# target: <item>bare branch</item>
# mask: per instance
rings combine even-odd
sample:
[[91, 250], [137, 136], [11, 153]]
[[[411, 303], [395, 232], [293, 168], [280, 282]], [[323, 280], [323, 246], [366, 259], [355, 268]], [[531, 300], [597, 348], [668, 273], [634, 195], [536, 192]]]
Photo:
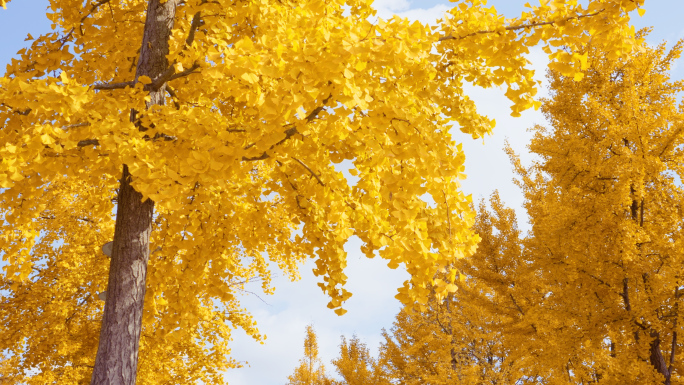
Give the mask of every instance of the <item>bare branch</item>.
[[[161, 133], [157, 133], [152, 137], [146, 135], [142, 138], [146, 141], [152, 141], [154, 142], [160, 139], [164, 141], [174, 141], [178, 139], [173, 136], [168, 135]], [[91, 146], [89, 145], [98, 146], [100, 144], [98, 139], [86, 139], [78, 142], [76, 146], [80, 147]]]
[[91, 87], [95, 90], [105, 90], [122, 89], [128, 87], [132, 87], [137, 83], [134, 81], [127, 81], [129, 82], [115, 83], [110, 83], [98, 84]]
[[147, 91], [155, 91], [159, 90], [164, 83], [175, 73], [175, 69], [174, 64], [176, 63], [172, 63], [167, 69], [149, 84], [145, 85], [144, 88]]
[[86, 15], [82, 17], [80, 21], [81, 23], [84, 21], [94, 12], [101, 6], [106, 4], [110, 2], [112, 0], [100, 0], [92, 6], [90, 10]]
[[0, 106], [9, 108], [11, 111], [12, 112], [17, 114], [26, 116], [27, 115], [31, 112], [31, 109], [29, 108], [22, 110], [15, 109], [12, 107], [3, 103], [0, 103]]
[[[197, 69], [200, 67], [198, 63], [194, 63], [190, 68], [178, 73], [175, 72], [175, 67], [172, 65], [159, 76], [150, 83], [144, 86], [144, 91], [158, 91], [166, 82], [192, 74]], [[134, 87], [138, 81], [132, 81], [117, 83], [107, 83], [95, 85], [91, 87], [96, 90], [107, 90], [122, 89], [128, 87]]]
[[[74, 219], [90, 223], [97, 223], [94, 220], [86, 217], [80, 217], [72, 215], [70, 217]], [[48, 215], [50, 216], [41, 216], [37, 217], [40, 219], [47, 220], [53, 220], [57, 218], [53, 215]]]
[[260, 155], [256, 157], [247, 157], [243, 156], [242, 159], [244, 161], [251, 161], [264, 160], [270, 157], [266, 152], [265, 152]]
[[171, 97], [173, 102], [176, 109], [180, 109], [180, 105], [176, 99], [178, 99], [178, 98], [174, 90], [168, 85], [166, 87], [167, 94], [168, 92]]
[[307, 114], [306, 120], [309, 122], [313, 121], [317, 116], [324, 108], [328, 101], [332, 98], [332, 94], [329, 95], [329, 96], [322, 100], [322, 104], [311, 112], [308, 116]]
[[[198, 69], [200, 67], [198, 63], [193, 63], [193, 65], [189, 68], [179, 73], [175, 73], [171, 75], [168, 79], [164, 80], [155, 90], [159, 88], [164, 82], [173, 80], [198, 72], [194, 72], [194, 70]], [[155, 84], [158, 82], [156, 81], [151, 84]]]
[[90, 123], [86, 122], [82, 123], [75, 124], [62, 126], [61, 129], [63, 130], [67, 130], [73, 128], [83, 127], [90, 126]]

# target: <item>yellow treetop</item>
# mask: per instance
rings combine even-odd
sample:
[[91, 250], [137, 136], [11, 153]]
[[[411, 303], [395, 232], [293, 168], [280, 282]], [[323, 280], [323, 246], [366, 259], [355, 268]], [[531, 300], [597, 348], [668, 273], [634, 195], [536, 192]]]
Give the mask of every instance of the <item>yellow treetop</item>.
[[325, 372], [325, 368], [319, 357], [318, 348], [317, 337], [312, 325], [308, 325], [306, 329], [306, 333], [304, 341], [304, 355], [300, 362], [299, 366], [295, 368], [294, 373], [288, 377], [288, 385], [332, 385], [332, 380], [328, 378]]
[[[513, 155], [533, 230], [521, 239], [513, 210], [505, 207], [495, 192], [490, 202], [491, 210], [481, 203], [473, 229], [482, 238], [474, 256], [454, 262], [464, 280], [456, 282], [458, 290], [441, 299], [436, 291], [423, 312], [402, 309], [381, 350], [381, 360], [391, 380], [408, 384], [536, 383], [553, 384], [619, 384], [624, 383], [675, 384], [681, 382], [682, 315], [679, 302], [682, 296], [683, 189], [680, 181], [684, 174], [684, 106], [680, 101], [684, 81], [670, 81], [668, 71], [684, 49], [684, 42], [679, 42], [668, 52], [663, 45], [656, 47], [642, 46], [631, 58], [612, 58], [596, 47], [587, 46], [588, 70], [582, 81], [550, 71], [551, 98], [541, 107], [552, 127], [537, 127], [530, 149], [542, 159], [526, 170]], [[443, 272], [434, 282], [445, 281]]]
[[363, 385], [367, 384], [382, 385], [389, 385], [390, 383], [378, 362], [371, 356], [366, 344], [359, 339], [355, 334], [348, 340], [342, 335], [340, 346], [340, 355], [331, 361], [342, 380], [337, 381], [333, 381], [333, 385]]

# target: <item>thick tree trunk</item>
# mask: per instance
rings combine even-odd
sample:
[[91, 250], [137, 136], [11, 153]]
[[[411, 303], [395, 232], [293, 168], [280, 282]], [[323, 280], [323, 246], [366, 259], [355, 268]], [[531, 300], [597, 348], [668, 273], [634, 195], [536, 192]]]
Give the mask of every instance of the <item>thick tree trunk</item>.
[[[91, 380], [91, 385], [134, 385], [136, 380], [139, 346], [149, 250], [149, 241], [154, 209], [154, 202], [150, 200], [142, 201], [142, 195], [131, 186], [131, 175], [125, 164], [118, 194], [118, 204], [106, 299], [98, 350]], [[154, 80], [168, 68], [167, 55], [169, 51], [168, 42], [174, 22], [177, 0], [168, 0], [162, 4], [162, 0], [149, 0], [140, 56], [136, 72], [136, 79], [144, 74]], [[165, 87], [150, 93], [151, 99], [148, 105], [163, 104]], [[136, 120], [135, 112], [131, 112], [131, 119]]]
[[139, 339], [140, 338], [147, 266], [149, 255], [149, 241], [154, 205], [151, 200], [141, 201], [143, 196], [130, 186], [131, 176], [125, 165], [118, 196], [117, 217], [104, 313], [98, 349], [91, 384], [113, 384], [130, 385], [135, 384], [138, 358]]

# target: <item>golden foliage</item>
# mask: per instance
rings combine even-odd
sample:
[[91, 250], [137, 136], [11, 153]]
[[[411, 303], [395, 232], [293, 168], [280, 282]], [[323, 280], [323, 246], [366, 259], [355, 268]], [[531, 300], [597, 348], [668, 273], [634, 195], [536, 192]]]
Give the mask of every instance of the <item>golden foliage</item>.
[[535, 282], [526, 287], [531, 299], [520, 307], [525, 314], [536, 313], [525, 320], [533, 329], [540, 361], [571, 383], [598, 381], [602, 383], [679, 383], [680, 361], [673, 356], [680, 345], [676, 336], [681, 327], [679, 305], [681, 294], [684, 256], [682, 227], [684, 191], [680, 182], [684, 172], [684, 104], [677, 105], [677, 97], [684, 88], [684, 81], [669, 81], [668, 71], [682, 51], [684, 44], [679, 41], [669, 53], [663, 45], [655, 48], [644, 46], [630, 58], [616, 59], [608, 57], [598, 48], [587, 49], [589, 70], [582, 81], [576, 82], [555, 72], [550, 73], [552, 96], [542, 108], [553, 127], [549, 130], [539, 127], [529, 148], [542, 159], [528, 170], [523, 169], [514, 156], [532, 225], [532, 235], [524, 243], [525, 253], [529, 253], [530, 266], [535, 272]]
[[359, 339], [355, 334], [348, 340], [343, 336], [341, 337], [340, 350], [340, 355], [332, 361], [342, 381], [333, 381], [333, 385], [363, 385], [367, 384], [380, 385], [389, 385], [390, 383], [380, 364], [371, 356], [366, 344]]
[[304, 342], [304, 356], [300, 361], [300, 365], [296, 367], [294, 373], [288, 377], [288, 385], [332, 385], [332, 380], [328, 378], [325, 372], [325, 368], [318, 356], [318, 348], [317, 337], [312, 325], [308, 325], [306, 329], [306, 334]]
[[407, 308], [400, 311], [391, 330], [383, 333], [385, 340], [381, 347], [379, 359], [392, 382], [409, 385], [430, 384], [518, 384], [535, 383], [537, 378], [534, 367], [520, 351], [521, 343], [509, 340], [507, 332], [514, 328], [515, 308], [507, 291], [514, 287], [511, 283], [519, 278], [522, 266], [520, 240], [513, 210], [505, 208], [496, 193], [491, 198], [492, 213], [488, 211], [484, 203], [480, 205], [474, 228], [482, 239], [474, 256], [457, 262], [457, 266], [462, 273], [458, 280], [458, 289], [440, 300], [436, 294], [432, 296], [425, 311], [417, 312]]
[[461, 275], [457, 290], [441, 300], [435, 292], [424, 312], [402, 309], [390, 333], [386, 333], [381, 355], [390, 379], [403, 384], [503, 384], [594, 384], [681, 384], [682, 315], [679, 309], [682, 296], [684, 197], [681, 181], [684, 176], [684, 104], [676, 102], [684, 87], [684, 81], [669, 81], [668, 72], [684, 46], [680, 41], [668, 52], [663, 45], [655, 47], [642, 46], [631, 58], [611, 58], [595, 46], [586, 48], [588, 70], [582, 81], [550, 71], [552, 97], [541, 107], [552, 127], [537, 127], [530, 149], [541, 158], [526, 170], [509, 148], [525, 195], [532, 231], [521, 239], [513, 210], [505, 207], [495, 192], [490, 201], [491, 210], [481, 203], [473, 229], [482, 239], [474, 256], [454, 262]]
[[[556, 70], [579, 79], [587, 58], [579, 49], [589, 40], [611, 55], [625, 55], [634, 44], [628, 14], [643, 4], [643, 0], [594, 0], [585, 5], [561, 1], [546, 2], [509, 21], [479, 0], [459, 1], [436, 28], [399, 18], [369, 22], [373, 11], [368, 0], [209, 1], [189, 0], [178, 4], [170, 44], [169, 67], [160, 78], [134, 77], [148, 2], [52, 0], [48, 13], [55, 31], [37, 38], [11, 62], [0, 82], [0, 251], [8, 264], [2, 277], [1, 347], [25, 358], [15, 371], [33, 368], [42, 374], [21, 379], [27, 383], [76, 382], [87, 377], [93, 362], [102, 304], [94, 299], [104, 288], [108, 262], [98, 249], [112, 237], [117, 180], [125, 163], [133, 177], [133, 188], [156, 202], [141, 344], [140, 383], [222, 383], [221, 370], [238, 365], [229, 356], [230, 330], [240, 327], [260, 341], [262, 337], [235, 297], [248, 282], [261, 279], [263, 290], [271, 293], [269, 262], [294, 279], [298, 264], [308, 258], [316, 260], [315, 274], [322, 277], [321, 288], [331, 299], [329, 307], [343, 315], [342, 303], [352, 295], [344, 288], [346, 256], [343, 246], [353, 234], [361, 239], [366, 256], [384, 258], [391, 269], [403, 264], [411, 276], [397, 296], [402, 302], [426, 305], [436, 271], [475, 251], [478, 238], [470, 229], [474, 217], [469, 198], [459, 190], [465, 156], [448, 131], [449, 123], [458, 122], [462, 131], [476, 137], [489, 133], [495, 123], [479, 113], [463, 88], [467, 82], [486, 87], [505, 84], [514, 115], [532, 106], [536, 87], [525, 55], [531, 46], [543, 42]], [[150, 89], [166, 89], [168, 103], [145, 110]], [[344, 161], [353, 166], [349, 172], [360, 179], [353, 185], [334, 166]], [[454, 289], [454, 282], [435, 283], [440, 296]], [[427, 193], [437, 202], [433, 208], [423, 200]], [[131, 122], [131, 110], [143, 111]]]

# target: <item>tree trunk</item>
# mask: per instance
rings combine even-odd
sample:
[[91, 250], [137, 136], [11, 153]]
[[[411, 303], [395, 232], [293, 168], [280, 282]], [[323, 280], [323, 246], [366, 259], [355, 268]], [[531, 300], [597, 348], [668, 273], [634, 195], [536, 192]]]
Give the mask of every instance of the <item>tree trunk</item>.
[[141, 328], [147, 266], [149, 255], [149, 241], [154, 205], [151, 200], [142, 201], [142, 195], [130, 187], [131, 177], [128, 167], [124, 166], [118, 197], [118, 202], [114, 241], [111, 259], [106, 300], [98, 349], [91, 384], [96, 385], [113, 384], [130, 385], [135, 384], [137, 369], [139, 341]]
[[[149, 199], [142, 202], [142, 195], [131, 186], [131, 176], [128, 167], [124, 165], [118, 193], [117, 212], [106, 299], [97, 355], [91, 381], [91, 385], [134, 385], [136, 380], [139, 347], [149, 250], [149, 241], [155, 203]], [[168, 43], [175, 16], [177, 0], [168, 0], [162, 4], [162, 0], [149, 0], [141, 50], [135, 77], [145, 75], [153, 79], [161, 75], [168, 67], [166, 56], [169, 52]], [[148, 105], [163, 104], [165, 88], [163, 85], [159, 90], [151, 91]], [[132, 111], [130, 120], [135, 121], [136, 113]]]
[[650, 344], [650, 350], [649, 361], [658, 372], [664, 376], [665, 380], [664, 385], [671, 385], [670, 376], [670, 372], [661, 351], [660, 344], [660, 337], [659, 333], [655, 332], [651, 332], [651, 337], [654, 338]]

